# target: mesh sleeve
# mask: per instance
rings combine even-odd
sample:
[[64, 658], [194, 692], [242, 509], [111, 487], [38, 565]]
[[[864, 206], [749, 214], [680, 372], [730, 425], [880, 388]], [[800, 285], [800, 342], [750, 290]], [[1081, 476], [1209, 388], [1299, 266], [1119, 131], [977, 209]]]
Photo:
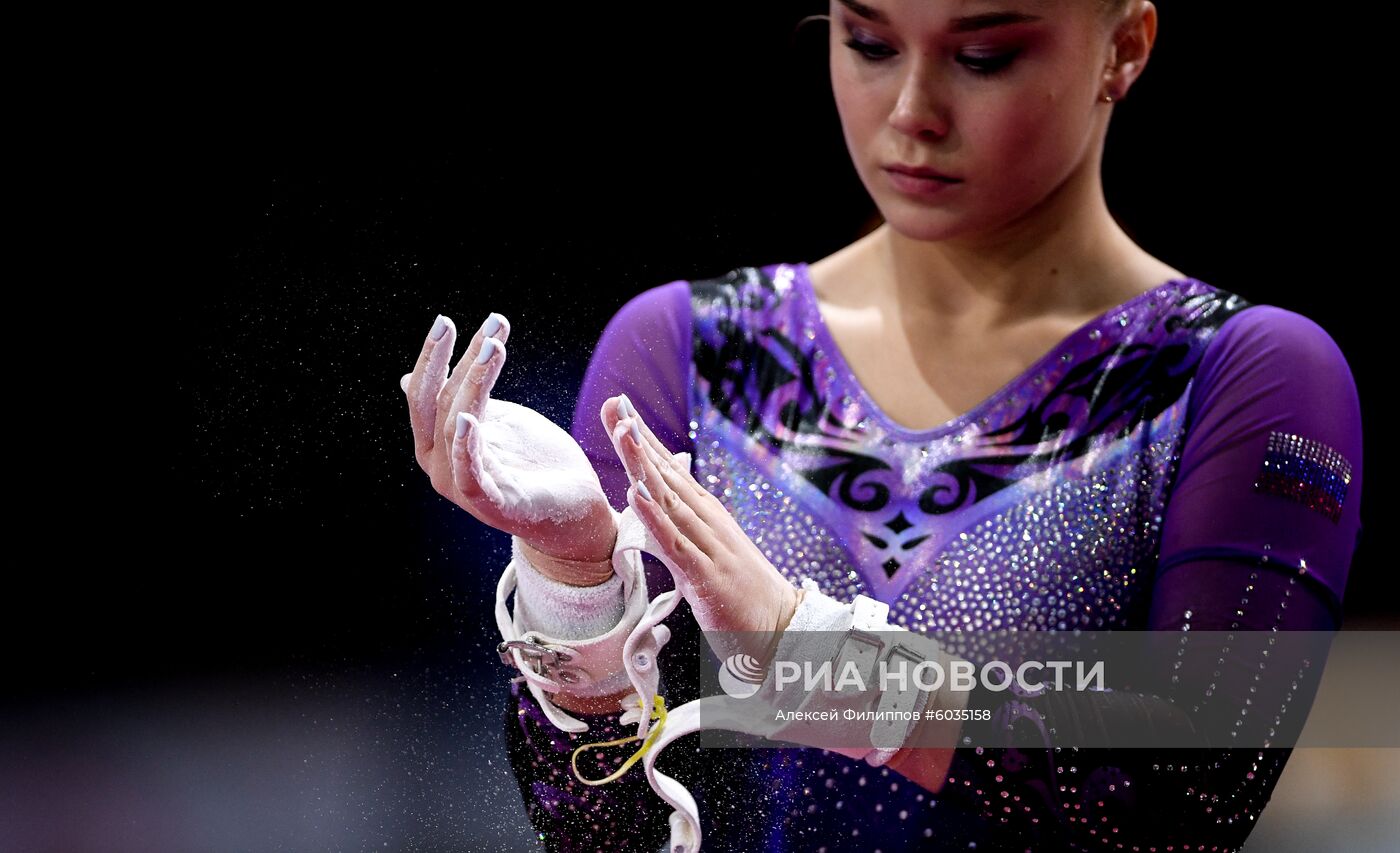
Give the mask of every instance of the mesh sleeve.
[[594, 466], [611, 503], [620, 511], [626, 507], [627, 476], [601, 423], [600, 410], [609, 397], [625, 392], [649, 428], [672, 452], [689, 451], [694, 442], [689, 438], [688, 415], [691, 333], [690, 291], [688, 282], [682, 280], [651, 288], [632, 298], [609, 321], [591, 357], [576, 404], [572, 432]]
[[[1188, 415], [1189, 428], [1162, 538], [1161, 572], [1201, 559], [1220, 558], [1255, 563], [1272, 571], [1287, 571], [1329, 602], [1337, 616], [1361, 523], [1359, 509], [1362, 442], [1359, 400], [1350, 369], [1334, 341], [1320, 326], [1299, 314], [1263, 304], [1242, 312], [1225, 323], [1202, 359]], [[1156, 598], [1158, 620], [1178, 618], [1172, 597]]]

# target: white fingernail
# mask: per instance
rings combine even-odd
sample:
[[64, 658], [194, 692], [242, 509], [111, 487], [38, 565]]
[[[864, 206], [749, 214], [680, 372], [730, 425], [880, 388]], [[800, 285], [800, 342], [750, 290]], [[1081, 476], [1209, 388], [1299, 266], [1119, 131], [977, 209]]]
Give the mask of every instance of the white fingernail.
[[501, 327], [503, 318], [499, 313], [491, 312], [483, 325], [482, 332], [485, 337], [493, 336]]
[[489, 360], [500, 345], [496, 339], [490, 337], [483, 339], [481, 348], [475, 360], [475, 364], [482, 364]]
[[621, 413], [624, 417], [633, 416], [635, 412], [629, 399], [625, 393], [621, 395], [620, 406], [619, 406]]
[[430, 336], [432, 340], [436, 341], [441, 339], [447, 330], [447, 322], [445, 316], [438, 315], [430, 332]]
[[461, 438], [466, 434], [469, 421], [468, 415], [464, 412], [459, 412], [456, 427], [456, 437]]
[[400, 383], [401, 389], [405, 392], [407, 392], [412, 373], [402, 375]]
[[638, 480], [636, 484], [638, 492], [646, 499], [650, 501], [652, 497], [648, 489], [643, 481]]
[[630, 431], [632, 436], [640, 446], [642, 443], [642, 437], [639, 429], [637, 425], [637, 421], [634, 417], [630, 422]]

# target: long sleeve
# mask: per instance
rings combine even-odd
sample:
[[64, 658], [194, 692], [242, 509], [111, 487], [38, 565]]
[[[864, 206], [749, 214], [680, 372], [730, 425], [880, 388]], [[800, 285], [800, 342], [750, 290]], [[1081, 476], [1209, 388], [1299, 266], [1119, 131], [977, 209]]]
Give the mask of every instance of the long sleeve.
[[688, 451], [694, 443], [689, 436], [688, 415], [692, 334], [689, 282], [681, 280], [648, 289], [627, 302], [608, 323], [588, 365], [576, 405], [571, 432], [595, 467], [606, 494], [616, 509], [624, 509], [628, 478], [601, 423], [600, 410], [607, 398], [626, 392], [650, 430], [673, 452]]
[[[1359, 400], [1348, 364], [1329, 334], [1305, 316], [1261, 304], [1230, 318], [1207, 348], [1195, 378], [1173, 491], [1162, 522], [1161, 546], [1147, 626], [1152, 631], [1328, 631], [1339, 627], [1342, 597], [1360, 528], [1362, 441]], [[959, 798], [991, 819], [999, 820], [1035, 849], [1239, 849], [1270, 796], [1292, 750], [1284, 747], [1225, 747], [1214, 737], [1206, 749], [1058, 749], [1047, 734], [1045, 750], [1008, 748], [958, 749], [941, 797]], [[1158, 727], [1163, 731], [1224, 719], [1255, 737], [1302, 724], [1314, 695], [1294, 682], [1308, 681], [1272, 659], [1226, 652], [1210, 665], [1180, 667], [1174, 658], [1159, 661], [1161, 693], [1079, 693], [1072, 702], [1058, 695], [1030, 702], [1049, 731], [1117, 724]], [[1312, 691], [1325, 660], [1313, 660]]]
[[[514, 683], [504, 718], [508, 754], [531, 822], [548, 851], [591, 851], [601, 849], [656, 851], [669, 840], [668, 805], [653, 792], [639, 763], [611, 783], [590, 787], [575, 778], [569, 757], [577, 746], [635, 736], [635, 726], [618, 726], [618, 714], [570, 714], [588, 724], [590, 730], [576, 735], [558, 730], [545, 716], [526, 688]], [[571, 432], [595, 467], [606, 495], [615, 508], [624, 509], [628, 478], [600, 421], [601, 404], [609, 397], [625, 392], [658, 437], [674, 452], [692, 449], [687, 424], [691, 331], [689, 282], [682, 280], [648, 289], [627, 302], [608, 323], [590, 359], [576, 405]], [[618, 576], [596, 587], [567, 587], [537, 574], [520, 574], [515, 606], [524, 606], [527, 626], [563, 638], [586, 638], [607, 632], [622, 615], [622, 587]], [[584, 778], [602, 779], [615, 771], [640, 745], [636, 741], [579, 753], [578, 766]], [[648, 554], [643, 555], [651, 598], [673, 587], [667, 568]], [[684, 700], [667, 693], [670, 684], [663, 668], [661, 692], [672, 706]], [[683, 643], [689, 636], [679, 629], [671, 644]]]

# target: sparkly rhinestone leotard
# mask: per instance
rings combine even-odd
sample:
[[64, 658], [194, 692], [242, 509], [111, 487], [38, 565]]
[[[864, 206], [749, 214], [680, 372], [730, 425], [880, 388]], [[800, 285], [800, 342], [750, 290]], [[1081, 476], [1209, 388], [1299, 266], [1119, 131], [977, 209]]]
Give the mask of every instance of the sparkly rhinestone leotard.
[[[1361, 433], [1359, 402], [1349, 367], [1330, 335], [1308, 318], [1186, 278], [1166, 282], [1082, 325], [1011, 382], [965, 414], [933, 429], [909, 430], [886, 416], [858, 383], [822, 321], [805, 263], [740, 268], [718, 278], [661, 284], [632, 299], [609, 323], [588, 368], [572, 426], [615, 506], [624, 507], [627, 480], [597, 417], [604, 399], [624, 391], [668, 448], [693, 452], [694, 476], [722, 501], [769, 559], [795, 583], [808, 576], [843, 602], [861, 593], [890, 604], [890, 620], [912, 630], [1334, 630], [1360, 525]], [[818, 749], [688, 750], [681, 740], [657, 764], [696, 794], [709, 851], [982, 850], [1239, 850], [1289, 758], [1289, 749], [960, 749], [938, 795], [893, 772]], [[505, 716], [508, 751], [531, 820], [548, 850], [658, 850], [668, 838], [667, 809], [637, 769], [599, 788], [576, 782], [568, 760], [575, 746], [633, 734], [612, 715], [582, 715], [592, 730], [576, 737], [554, 729], [526, 691], [515, 685]], [[1290, 694], [1269, 695], [1267, 660], [1223, 660], [1215, 672], [1179, 683], [1161, 704], [1226, 707], [1243, 722], [1286, 713]], [[675, 635], [666, 654], [695, 661], [703, 641], [683, 603], [669, 621]], [[662, 693], [672, 707], [698, 697], [687, 666], [663, 669]], [[580, 760], [580, 770], [593, 779], [610, 774], [624, 747]], [[651, 595], [674, 587], [666, 568], [646, 557]]]

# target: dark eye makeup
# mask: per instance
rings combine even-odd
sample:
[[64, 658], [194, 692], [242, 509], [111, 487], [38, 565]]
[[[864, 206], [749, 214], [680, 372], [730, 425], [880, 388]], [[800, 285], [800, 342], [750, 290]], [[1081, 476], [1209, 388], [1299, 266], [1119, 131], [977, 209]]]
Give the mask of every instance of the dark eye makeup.
[[[981, 76], [992, 76], [1006, 69], [1020, 52], [1019, 49], [991, 55], [959, 54], [955, 59], [975, 74]], [[896, 55], [895, 51], [881, 44], [863, 41], [858, 38], [848, 29], [849, 36], [843, 44], [857, 53], [865, 62], [878, 63]]]

